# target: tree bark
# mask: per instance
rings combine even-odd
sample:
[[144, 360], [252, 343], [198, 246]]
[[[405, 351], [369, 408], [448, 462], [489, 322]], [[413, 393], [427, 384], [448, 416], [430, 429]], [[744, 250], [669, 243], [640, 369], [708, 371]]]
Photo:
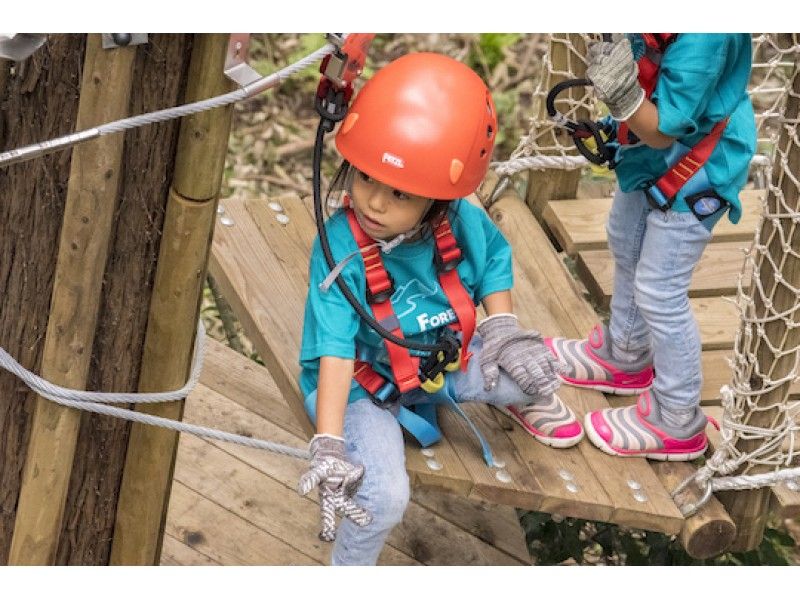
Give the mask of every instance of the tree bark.
[[[169, 187], [172, 177], [180, 120], [140, 127], [126, 133], [119, 210], [112, 233], [88, 386], [90, 390], [137, 391], [147, 320]], [[56, 563], [61, 564], [108, 564], [119, 490], [127, 446], [130, 424], [122, 420], [86, 413], [82, 419]], [[130, 114], [135, 115], [182, 104], [191, 46], [191, 35], [151, 35], [148, 43], [139, 47], [134, 68]]]
[[[42, 355], [70, 166], [71, 151], [63, 151], [28, 162], [0, 169], [0, 344], [26, 368], [38, 371]], [[73, 132], [77, 113], [85, 40], [84, 35], [52, 35], [44, 46], [24, 62], [13, 64], [2, 60], [4, 85], [0, 90], [0, 143], [4, 150]], [[7, 562], [14, 526], [16, 508], [30, 431], [31, 416], [35, 395], [10, 374], [0, 370], [0, 563]]]

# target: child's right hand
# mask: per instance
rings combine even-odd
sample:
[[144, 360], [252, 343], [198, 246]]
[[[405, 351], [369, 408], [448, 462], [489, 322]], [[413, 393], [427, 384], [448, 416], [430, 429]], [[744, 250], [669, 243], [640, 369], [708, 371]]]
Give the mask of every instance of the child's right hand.
[[334, 541], [336, 528], [335, 517], [336, 513], [349, 518], [358, 525], [364, 527], [373, 520], [370, 514], [356, 503], [354, 497], [362, 480], [365, 470], [363, 466], [351, 463], [346, 456], [343, 438], [326, 434], [318, 434], [313, 437], [309, 447], [312, 457], [308, 470], [299, 481], [298, 491], [303, 497], [315, 487], [319, 487], [321, 526], [319, 537], [324, 541]]

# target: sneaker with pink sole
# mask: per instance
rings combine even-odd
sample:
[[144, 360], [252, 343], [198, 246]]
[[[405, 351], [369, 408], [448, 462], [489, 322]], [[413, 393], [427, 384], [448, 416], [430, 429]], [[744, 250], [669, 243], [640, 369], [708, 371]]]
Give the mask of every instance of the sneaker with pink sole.
[[549, 399], [530, 404], [502, 406], [495, 405], [496, 408], [521, 425], [523, 429], [540, 442], [548, 446], [556, 448], [566, 448], [576, 445], [584, 436], [583, 427], [573, 412], [557, 395], [553, 394]]
[[668, 425], [662, 420], [660, 407], [648, 390], [639, 397], [637, 404], [628, 407], [610, 408], [587, 413], [584, 420], [587, 436], [594, 445], [610, 455], [626, 457], [642, 457], [664, 461], [689, 461], [703, 455], [709, 445], [705, 429], [708, 423], [712, 423], [715, 427], [720, 428], [714, 419], [706, 416], [698, 406], [692, 421], [678, 429]]
[[572, 386], [597, 390], [606, 393], [621, 395], [638, 395], [651, 387], [655, 375], [650, 356], [637, 362], [631, 363], [624, 363], [612, 358], [610, 337], [606, 326], [597, 324], [584, 341], [557, 337], [543, 339], [558, 360], [565, 366], [560, 376], [563, 382]]

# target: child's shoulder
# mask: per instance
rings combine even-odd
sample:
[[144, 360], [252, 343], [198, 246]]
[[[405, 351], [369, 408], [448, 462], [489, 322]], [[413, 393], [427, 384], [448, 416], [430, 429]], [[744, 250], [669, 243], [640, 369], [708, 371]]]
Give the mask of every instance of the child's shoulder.
[[455, 230], [461, 228], [465, 228], [471, 231], [480, 224], [483, 228], [494, 228], [495, 224], [483, 208], [475, 205], [465, 199], [460, 199], [451, 206], [449, 213], [451, 224]]

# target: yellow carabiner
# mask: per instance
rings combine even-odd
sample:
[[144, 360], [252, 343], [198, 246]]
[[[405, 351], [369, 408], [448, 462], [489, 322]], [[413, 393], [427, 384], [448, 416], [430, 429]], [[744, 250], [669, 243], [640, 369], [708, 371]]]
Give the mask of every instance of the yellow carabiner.
[[453, 372], [457, 371], [461, 366], [461, 355], [460, 350], [455, 360], [450, 362], [445, 367], [446, 372]]
[[420, 385], [423, 390], [428, 393], [433, 394], [441, 390], [444, 385], [444, 375], [440, 372], [435, 378], [431, 379], [427, 379]]

